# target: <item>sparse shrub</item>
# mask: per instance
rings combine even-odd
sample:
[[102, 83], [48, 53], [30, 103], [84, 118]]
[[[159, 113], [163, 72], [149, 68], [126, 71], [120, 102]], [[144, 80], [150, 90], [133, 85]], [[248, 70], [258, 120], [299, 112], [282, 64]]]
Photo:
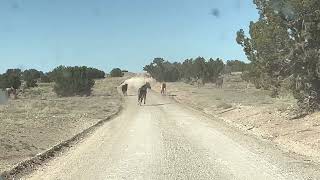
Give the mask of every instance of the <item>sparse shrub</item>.
[[112, 71], [110, 72], [110, 76], [113, 77], [123, 77], [124, 74], [120, 68], [116, 68], [112, 69]]
[[88, 72], [88, 68], [84, 66], [82, 67], [68, 67], [60, 66], [53, 70], [53, 76], [55, 83], [54, 87], [54, 91], [60, 96], [64, 96], [85, 95], [90, 95], [95, 82], [94, 81], [93, 79], [89, 78]]

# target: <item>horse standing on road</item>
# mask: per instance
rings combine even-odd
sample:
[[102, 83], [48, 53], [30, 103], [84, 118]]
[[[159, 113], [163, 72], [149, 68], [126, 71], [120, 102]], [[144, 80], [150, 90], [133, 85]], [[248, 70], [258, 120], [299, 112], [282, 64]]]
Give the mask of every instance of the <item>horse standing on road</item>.
[[143, 86], [139, 88], [138, 93], [138, 102], [140, 106], [142, 103], [143, 100], [145, 105], [146, 104], [146, 100], [147, 90], [148, 88], [151, 89], [151, 86], [149, 82], [147, 82], [147, 83], [143, 85]]
[[122, 90], [124, 96], [127, 96], [128, 84], [124, 84], [121, 86]]
[[166, 83], [162, 83], [161, 86], [161, 94], [164, 95], [166, 94]]

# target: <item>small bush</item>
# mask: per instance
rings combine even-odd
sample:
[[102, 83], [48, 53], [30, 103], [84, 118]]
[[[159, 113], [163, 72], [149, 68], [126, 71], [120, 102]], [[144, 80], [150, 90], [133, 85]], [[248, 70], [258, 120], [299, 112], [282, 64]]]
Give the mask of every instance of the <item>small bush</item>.
[[95, 83], [93, 79], [89, 78], [88, 72], [88, 68], [84, 66], [82, 67], [68, 67], [60, 66], [53, 70], [54, 74], [53, 78], [55, 82], [54, 89], [57, 95], [62, 96], [85, 95], [89, 96]]
[[112, 71], [110, 72], [110, 76], [113, 77], [123, 77], [124, 74], [120, 68], [116, 68], [112, 69]]

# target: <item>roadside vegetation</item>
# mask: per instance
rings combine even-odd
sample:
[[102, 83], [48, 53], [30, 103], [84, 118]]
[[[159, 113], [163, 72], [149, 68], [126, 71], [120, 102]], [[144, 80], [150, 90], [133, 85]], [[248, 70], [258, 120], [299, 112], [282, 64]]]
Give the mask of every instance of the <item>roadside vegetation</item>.
[[84, 66], [80, 67], [77, 66], [73, 67], [59, 66], [49, 72], [45, 73], [41, 71], [34, 69], [30, 69], [23, 71], [20, 69], [8, 69], [5, 73], [0, 75], [0, 89], [4, 90], [11, 87], [22, 92], [26, 89], [38, 87], [38, 83], [48, 83], [55, 82], [53, 90], [56, 94], [60, 96], [67, 96], [84, 95], [89, 96], [95, 83], [95, 80], [105, 78], [105, 72], [101, 70], [94, 68]]
[[241, 45], [250, 63], [244, 63], [240, 61], [224, 61], [220, 59], [212, 59], [206, 60], [201, 57], [194, 59], [188, 59], [182, 62], [176, 62], [172, 63], [161, 58], [155, 58], [151, 64], [145, 66], [144, 70], [157, 80], [170, 82], [179, 81], [183, 81], [187, 82], [200, 80], [202, 83], [215, 82], [219, 76], [233, 72], [242, 72], [241, 78], [249, 83], [254, 84], [257, 89], [269, 90], [273, 93], [269, 94], [275, 98], [279, 96], [282, 91], [292, 94], [297, 101], [298, 106], [297, 110], [298, 117], [302, 117], [320, 109], [320, 27], [320, 1], [316, 0], [301, 1], [293, 0], [254, 0], [253, 2], [257, 7], [260, 17], [258, 21], [250, 23], [249, 32], [247, 36], [242, 28], [236, 34], [236, 42]]
[[0, 161], [0, 173], [11, 168], [18, 163], [46, 150], [61, 142], [70, 139], [75, 135], [83, 131], [99, 122], [104, 120], [118, 111], [121, 105], [121, 97], [116, 88], [126, 77], [120, 78], [112, 78], [108, 78], [95, 80], [95, 84], [91, 91], [92, 95], [83, 97], [82, 96], [62, 97], [58, 96], [53, 90], [55, 83], [43, 83], [39, 82], [37, 87], [25, 89], [23, 93], [21, 92], [16, 100], [10, 100], [0, 106], [0, 152], [1, 156]]
[[104, 120], [119, 111], [121, 104], [121, 98], [116, 87], [128, 77], [104, 77], [107, 75], [103, 71], [93, 68], [83, 66], [81, 67], [72, 67], [60, 66], [47, 73], [34, 69], [30, 69], [23, 71], [19, 69], [9, 69], [4, 73], [0, 75], [0, 89], [5, 90], [12, 87], [17, 90], [18, 94], [16, 100], [9, 100], [0, 94], [0, 136], [0, 152], [1, 156], [0, 161], [0, 172], [11, 168], [18, 163], [46, 150], [59, 143], [68, 139], [94, 125]]
[[260, 17], [258, 21], [250, 23], [250, 27], [249, 36], [246, 35], [242, 29], [238, 31], [236, 40], [242, 47], [252, 65], [251, 69], [246, 76], [258, 87], [262, 87], [266, 89], [271, 89], [276, 96], [280, 89], [284, 87], [291, 91], [294, 96], [297, 100], [302, 114], [306, 114], [320, 109], [320, 64], [319, 62], [320, 54], [319, 50], [320, 46], [320, 1], [316, 0], [301, 1], [295, 0], [255, 0], [254, 3], [257, 7]]

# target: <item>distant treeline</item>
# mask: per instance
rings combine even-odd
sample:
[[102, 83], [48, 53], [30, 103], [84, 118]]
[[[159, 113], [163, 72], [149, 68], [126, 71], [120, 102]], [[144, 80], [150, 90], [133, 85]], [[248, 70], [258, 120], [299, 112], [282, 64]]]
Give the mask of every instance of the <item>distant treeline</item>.
[[204, 83], [209, 82], [215, 82], [217, 78], [223, 74], [229, 74], [232, 72], [242, 72], [250, 70], [250, 65], [242, 61], [236, 60], [228, 60], [225, 64], [222, 59], [216, 58], [218, 59], [214, 59], [210, 58], [209, 61], [202, 57], [198, 57], [194, 59], [187, 59], [181, 63], [179, 62], [174, 62], [172, 63], [161, 58], [155, 58], [152, 63], [144, 67], [144, 71], [148, 72], [150, 75], [158, 81], [162, 81], [171, 82], [182, 80], [187, 81], [197, 80], [201, 79]]
[[[0, 75], [0, 89], [10, 88], [19, 89], [23, 81], [25, 82], [23, 88], [30, 88], [38, 86], [38, 82], [46, 83], [55, 82], [54, 90], [58, 95], [62, 96], [85, 95], [91, 95], [91, 89], [95, 83], [94, 79], [98, 79], [105, 78], [106, 75], [104, 71], [94, 68], [83, 66], [68, 67], [64, 66], [59, 66], [49, 72], [45, 73], [41, 71], [34, 69], [30, 69], [23, 71], [20, 69], [9, 69], [4, 73]], [[123, 77], [123, 71], [118, 68], [114, 68], [110, 73], [110, 77]]]

